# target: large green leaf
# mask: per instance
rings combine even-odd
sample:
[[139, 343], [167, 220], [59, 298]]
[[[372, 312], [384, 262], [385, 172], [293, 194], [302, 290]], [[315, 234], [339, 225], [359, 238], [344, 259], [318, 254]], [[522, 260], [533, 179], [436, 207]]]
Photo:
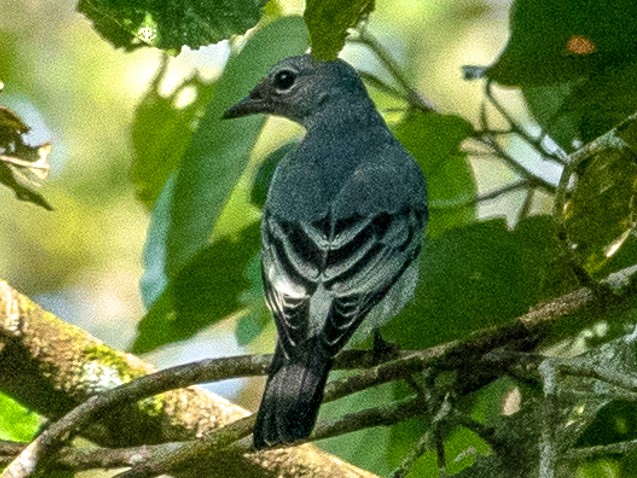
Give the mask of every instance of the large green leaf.
[[230, 106], [245, 96], [274, 63], [285, 57], [302, 53], [307, 47], [307, 32], [301, 17], [286, 17], [275, 21], [258, 30], [239, 54], [231, 58], [218, 83], [214, 99], [210, 103], [187, 150], [178, 174], [171, 214], [167, 240], [167, 274], [174, 278], [190, 260], [207, 245], [211, 233], [219, 215], [237, 181], [243, 172], [266, 117], [252, 117], [222, 121], [222, 114]]
[[[177, 169], [184, 155], [197, 124], [198, 119], [211, 99], [214, 91], [215, 83], [206, 83], [195, 77], [183, 83], [168, 96], [163, 96], [158, 92], [166, 71], [168, 61], [164, 60], [149, 88], [136, 110], [131, 132], [133, 151], [133, 161], [131, 171], [131, 178], [135, 187], [136, 197], [150, 210], [170, 174]], [[179, 106], [178, 102], [181, 96], [186, 93], [192, 95], [193, 99], [186, 106]]]
[[447, 229], [469, 223], [475, 219], [476, 205], [474, 201], [477, 191], [474, 177], [465, 152], [461, 151], [460, 144], [473, 133], [473, 128], [469, 122], [457, 116], [415, 111], [410, 111], [403, 120], [393, 127], [393, 132], [406, 149], [413, 155], [423, 170], [427, 179], [429, 200], [431, 211], [428, 235], [434, 237], [438, 236]]
[[637, 58], [634, 42], [637, 35], [637, 24], [633, 21], [637, 14], [637, 3], [632, 0], [516, 0], [512, 7], [510, 25], [511, 33], [509, 41], [497, 62], [486, 71], [488, 77], [502, 84], [523, 86], [540, 85], [571, 81], [588, 75], [608, 65], [633, 61]]
[[263, 14], [262, 10], [266, 0], [239, 0], [231, 2], [220, 0], [181, 0], [173, 1], [153, 0], [144, 2], [115, 0], [81, 0], [78, 5], [78, 10], [92, 20], [95, 28], [101, 35], [115, 46], [129, 49], [146, 45], [164, 49], [178, 49], [185, 45], [195, 48], [220, 41], [233, 35], [242, 34], [257, 23]]
[[398, 316], [387, 325], [384, 335], [404, 348], [423, 348], [465, 336], [473, 331], [502, 323], [526, 312], [531, 306], [565, 288], [574, 285], [572, 275], [564, 275], [564, 268], [555, 267], [554, 261], [559, 255], [552, 219], [545, 216], [525, 219], [512, 232], [503, 220], [491, 220], [449, 230], [439, 237], [427, 240], [420, 257], [420, 279], [413, 299]]
[[[149, 311], [138, 326], [138, 333], [132, 348], [134, 353], [144, 353], [163, 345], [188, 338], [214, 323], [240, 311], [253, 304], [242, 303], [242, 295], [251, 285], [251, 279], [248, 273], [259, 244], [260, 230], [258, 224], [254, 223], [235, 236], [223, 237], [202, 249], [178, 275], [172, 279], [159, 296], [155, 295]], [[156, 293], [157, 289], [147, 285], [148, 291]]]
[[566, 150], [571, 152], [575, 141], [586, 143], [608, 130], [637, 109], [637, 49], [633, 46], [637, 35], [637, 24], [633, 21], [637, 13], [637, 3], [632, 0], [574, 0], [566, 2], [559, 0], [516, 0], [512, 8], [510, 27], [512, 35], [498, 60], [484, 71], [488, 78], [504, 85], [520, 87], [534, 116], [544, 131]]
[[[209, 240], [213, 228], [244, 168], [265, 119], [257, 117], [221, 122], [221, 116], [224, 110], [245, 95], [273, 63], [286, 56], [301, 53], [307, 45], [307, 33], [300, 17], [287, 17], [275, 21], [256, 32], [239, 54], [231, 58], [215, 89], [215, 94], [197, 128], [180, 164], [174, 186], [168, 182], [154, 208], [144, 256], [145, 273], [142, 282], [142, 293], [149, 312], [141, 321], [133, 348], [137, 352], [148, 351], [165, 344], [190, 337], [205, 327], [247, 308], [240, 295], [251, 287], [246, 272], [250, 260], [258, 251], [258, 227], [254, 223], [235, 234], [220, 236], [210, 245]], [[284, 36], [287, 42], [279, 41]]]
[[356, 26], [360, 20], [373, 11], [374, 7], [374, 0], [307, 0], [304, 16], [311, 38], [312, 55], [321, 60], [332, 60], [336, 58], [339, 52], [343, 48], [348, 29]]

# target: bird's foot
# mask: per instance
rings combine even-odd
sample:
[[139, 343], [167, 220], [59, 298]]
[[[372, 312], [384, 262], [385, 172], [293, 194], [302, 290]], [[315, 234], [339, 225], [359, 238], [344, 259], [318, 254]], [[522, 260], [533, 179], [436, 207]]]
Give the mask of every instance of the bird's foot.
[[398, 357], [399, 347], [397, 344], [386, 341], [377, 329], [374, 333], [372, 345], [372, 358], [374, 365], [376, 365], [394, 359]]

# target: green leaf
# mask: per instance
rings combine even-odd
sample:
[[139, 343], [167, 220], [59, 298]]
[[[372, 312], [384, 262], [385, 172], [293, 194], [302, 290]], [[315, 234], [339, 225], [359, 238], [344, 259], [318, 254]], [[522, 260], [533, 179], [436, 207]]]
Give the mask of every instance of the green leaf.
[[[636, 144], [631, 142], [629, 135], [637, 136], [637, 122], [633, 118], [625, 125], [611, 132], [595, 141], [596, 146], [578, 165], [574, 175], [570, 178], [572, 183], [567, 192], [565, 203], [560, 214], [568, 245], [574, 252], [580, 263], [589, 274], [596, 274], [602, 270], [623, 246], [633, 231], [637, 220], [637, 214], [635, 210], [635, 197], [637, 193], [637, 165], [635, 161]], [[590, 146], [586, 146], [582, 149], [585, 153]], [[623, 141], [622, 136], [627, 138], [629, 142]]]
[[513, 5], [510, 24], [511, 36], [504, 50], [494, 65], [486, 69], [485, 74], [490, 79], [507, 86], [519, 86], [524, 94], [532, 114], [545, 132], [567, 151], [572, 151], [574, 142], [588, 142], [607, 131], [637, 109], [637, 51], [634, 47], [634, 39], [637, 35], [637, 25], [633, 20], [637, 14], [637, 3], [632, 0], [576, 0], [565, 2], [561, 0], [517, 0]]
[[538, 87], [523, 87], [523, 92], [532, 114], [544, 131], [567, 151], [573, 151], [573, 142], [587, 143], [608, 131], [637, 110], [637, 62], [608, 67], [589, 78], [575, 82]]
[[260, 165], [254, 178], [251, 187], [250, 200], [252, 204], [262, 209], [265, 203], [269, 186], [275, 170], [279, 162], [290, 152], [296, 149], [300, 143], [296, 140], [285, 144], [273, 152], [264, 159]]
[[[171, 173], [178, 168], [196, 127], [197, 121], [210, 101], [214, 92], [215, 84], [204, 82], [198, 78], [192, 78], [181, 84], [167, 98], [159, 93], [160, 85], [164, 79], [168, 63], [165, 57], [163, 62], [152, 81], [148, 90], [136, 110], [131, 132], [133, 151], [133, 159], [131, 174], [137, 198], [150, 210]], [[185, 95], [193, 96], [186, 106], [179, 106], [178, 102]]]
[[414, 157], [422, 168], [427, 180], [429, 201], [431, 211], [427, 234], [431, 237], [437, 237], [448, 229], [470, 223], [475, 220], [476, 208], [475, 198], [477, 191], [474, 177], [465, 152], [461, 151], [460, 144], [474, 132], [473, 127], [469, 122], [457, 116], [415, 111], [410, 111], [404, 119], [392, 128], [396, 137]]
[[266, 0], [242, 0], [231, 2], [220, 0], [201, 1], [203, 0], [152, 1], [140, 2], [116, 0], [80, 0], [77, 9], [93, 21], [95, 29], [107, 40], [115, 46], [130, 49], [145, 45], [165, 49], [179, 50], [184, 45], [195, 48], [217, 42], [235, 35], [244, 33], [258, 22], [263, 13], [262, 9]]
[[165, 273], [166, 239], [168, 230], [170, 207], [174, 192], [175, 176], [174, 174], [166, 180], [162, 191], [154, 205], [142, 258], [144, 270], [140, 283], [141, 294], [144, 305], [149, 309], [166, 288], [168, 281]]
[[243, 172], [265, 119], [261, 116], [222, 121], [222, 114], [230, 106], [246, 95], [273, 64], [284, 57], [302, 53], [307, 46], [307, 32], [301, 19], [297, 17], [284, 17], [269, 24], [257, 31], [239, 54], [230, 59], [218, 83], [214, 99], [210, 103], [187, 150], [178, 174], [167, 241], [167, 274], [173, 278], [207, 243], [219, 215], [237, 181]]
[[38, 431], [42, 421], [39, 416], [20, 405], [4, 394], [0, 393], [0, 440], [7, 440], [25, 442], [31, 441]]
[[488, 77], [504, 85], [516, 86], [544, 85], [560, 82], [568, 82], [584, 77], [609, 65], [619, 62], [634, 61], [637, 57], [637, 52], [634, 48], [634, 39], [637, 35], [637, 24], [633, 21], [637, 13], [637, 3], [632, 0], [616, 0], [611, 2], [604, 0], [517, 0], [512, 7], [510, 25], [511, 35], [506, 47], [495, 64], [485, 71]]
[[[51, 211], [51, 206], [41, 194], [35, 190], [47, 176], [49, 171], [48, 156], [51, 150], [51, 146], [48, 142], [40, 145], [30, 145], [25, 139], [25, 135], [30, 129], [14, 112], [7, 108], [0, 106], [0, 183], [5, 185], [12, 189], [18, 199], [30, 202]], [[0, 81], [0, 92], [3, 86]]]
[[404, 348], [424, 348], [466, 336], [473, 331], [502, 323], [526, 312], [533, 305], [566, 287], [575, 285], [572, 275], [564, 275], [564, 269], [554, 267], [554, 259], [559, 255], [552, 218], [535, 216], [524, 220], [511, 232], [503, 220], [491, 220], [449, 230], [437, 238], [427, 240], [420, 256], [420, 278], [413, 300], [386, 327], [382, 335]]
[[575, 141], [580, 139], [580, 125], [581, 116], [580, 112], [568, 110], [564, 106], [566, 100], [571, 96], [575, 85], [574, 81], [569, 83], [559, 83], [547, 86], [525, 86], [522, 91], [530, 112], [545, 133], [549, 136], [563, 149], [567, 152], [572, 152]]
[[250, 260], [245, 271], [245, 275], [250, 284], [249, 288], [240, 296], [241, 303], [245, 305], [248, 310], [247, 314], [239, 319], [236, 324], [235, 333], [239, 346], [246, 346], [258, 337], [265, 329], [271, 321], [271, 314], [265, 303], [265, 295], [262, 281], [261, 264], [261, 257], [258, 253]]
[[139, 323], [137, 336], [132, 347], [133, 353], [144, 353], [166, 344], [189, 338], [205, 328], [246, 308], [246, 304], [242, 302], [241, 294], [250, 288], [252, 279], [245, 273], [259, 249], [260, 227], [256, 222], [235, 236], [228, 236], [220, 238], [200, 251], [155, 299], [148, 313]]
[[339, 52], [343, 48], [348, 29], [356, 26], [359, 22], [374, 10], [374, 0], [307, 0], [304, 18], [310, 34], [312, 55], [321, 60], [332, 60], [336, 58]]

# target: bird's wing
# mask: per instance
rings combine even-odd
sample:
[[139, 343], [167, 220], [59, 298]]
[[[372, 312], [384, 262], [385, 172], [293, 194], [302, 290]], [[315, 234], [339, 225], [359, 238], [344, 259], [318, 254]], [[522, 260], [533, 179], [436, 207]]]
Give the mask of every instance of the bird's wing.
[[265, 210], [262, 222], [262, 271], [267, 303], [275, 316], [280, 345], [283, 352], [288, 358], [293, 355], [295, 347], [305, 341], [308, 335], [310, 298], [317, 287], [317, 282], [325, 253], [304, 234], [303, 229], [298, 223], [284, 220]]
[[381, 213], [371, 217], [365, 217], [357, 214], [337, 220], [329, 217], [313, 223], [302, 223], [287, 221], [266, 212], [263, 219], [262, 243], [264, 280], [267, 301], [275, 316], [281, 347], [287, 356], [294, 355], [294, 347], [308, 338], [310, 298], [321, 282], [332, 298], [329, 313], [320, 335], [320, 343], [331, 356], [342, 348], [371, 308], [379, 302], [417, 256], [420, 249], [422, 228], [425, 220], [424, 210], [410, 208], [390, 214]]
[[371, 309], [378, 304], [416, 258], [421, 247], [423, 225], [426, 219], [424, 210], [410, 208], [392, 213], [383, 213], [359, 223], [365, 222], [365, 227], [355, 229], [345, 221], [348, 228], [336, 236], [341, 238], [338, 248], [330, 250], [325, 263], [324, 286], [332, 297], [331, 306], [321, 334], [323, 345], [332, 354], [337, 353], [345, 344]]

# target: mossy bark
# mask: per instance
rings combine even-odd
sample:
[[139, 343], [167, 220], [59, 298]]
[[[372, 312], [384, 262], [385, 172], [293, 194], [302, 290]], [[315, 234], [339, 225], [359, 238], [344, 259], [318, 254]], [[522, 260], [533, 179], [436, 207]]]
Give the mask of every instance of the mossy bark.
[[[151, 365], [134, 356], [111, 348], [75, 326], [69, 325], [12, 288], [5, 281], [0, 281], [0, 390], [35, 411], [50, 419], [58, 418], [94, 394], [154, 371]], [[110, 413], [83, 434], [100, 445], [123, 447], [193, 439], [248, 414], [246, 410], [214, 394], [195, 387], [160, 394]], [[206, 464], [205, 476], [242, 477], [258, 476], [303, 477], [373, 477], [373, 475], [309, 445], [243, 456], [225, 454], [216, 457], [215, 462]]]

